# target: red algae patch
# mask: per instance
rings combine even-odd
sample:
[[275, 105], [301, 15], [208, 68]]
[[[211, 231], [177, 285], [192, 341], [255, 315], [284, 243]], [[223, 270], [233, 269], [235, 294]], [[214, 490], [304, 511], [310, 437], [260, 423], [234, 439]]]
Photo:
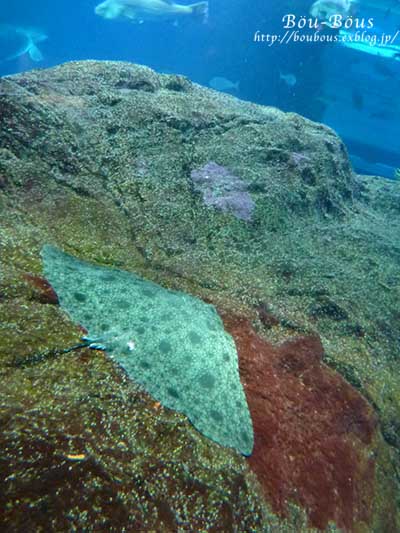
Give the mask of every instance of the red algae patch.
[[33, 298], [41, 303], [48, 304], [58, 305], [59, 303], [58, 297], [56, 293], [48, 281], [44, 278], [37, 275], [27, 273], [22, 276], [34, 289], [34, 294]]
[[257, 334], [246, 318], [223, 316], [226, 328], [234, 338], [239, 352], [240, 371], [253, 421], [255, 436], [255, 449], [248, 462], [262, 484], [266, 499], [272, 504], [275, 511], [282, 515], [287, 515], [289, 501], [302, 506], [307, 512], [311, 526], [324, 530], [331, 520], [346, 531], [357, 531], [371, 523], [373, 511], [374, 481], [375, 477], [374, 440], [377, 430], [377, 419], [372, 409], [363, 397], [338, 374], [322, 363], [323, 347], [317, 336], [295, 338], [278, 346], [272, 345]]

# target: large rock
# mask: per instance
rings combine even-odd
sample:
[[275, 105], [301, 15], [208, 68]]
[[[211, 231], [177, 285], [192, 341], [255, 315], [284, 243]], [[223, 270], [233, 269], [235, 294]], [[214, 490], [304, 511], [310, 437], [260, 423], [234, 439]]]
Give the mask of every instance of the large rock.
[[[394, 468], [398, 469], [400, 397], [399, 373], [399, 184], [353, 175], [343, 144], [330, 129], [294, 115], [240, 101], [200, 87], [179, 76], [159, 75], [144, 67], [122, 63], [82, 62], [5, 78], [0, 81], [0, 361], [3, 386], [1, 447], [6, 450], [1, 468], [6, 527], [12, 530], [43, 529], [135, 529], [235, 531], [307, 531], [302, 515], [308, 515], [309, 525], [325, 529], [330, 521], [350, 531], [397, 531]], [[260, 489], [243, 458], [199, 436], [183, 416], [169, 412], [136, 387], [104, 354], [83, 349], [69, 351], [82, 333], [57, 306], [57, 297], [43, 278], [39, 250], [47, 242], [85, 260], [134, 272], [165, 287], [182, 290], [215, 304], [229, 318], [225, 320], [239, 347], [242, 338], [242, 377], [247, 392], [253, 390], [256, 450], [250, 464], [263, 484]], [[293, 430], [291, 445], [270, 447], [277, 460], [261, 459], [257, 442], [272, 442], [275, 434], [289, 437]], [[299, 450], [306, 442], [305, 419], [315, 440], [313, 469]], [[257, 381], [260, 375], [281, 394], [259, 396]], [[319, 335], [325, 351], [303, 348], [308, 334]], [[294, 392], [284, 392], [291, 383], [298, 396], [300, 416], [289, 416]], [[335, 501], [314, 501], [322, 488], [335, 496]], [[343, 464], [348, 464], [357, 479], [346, 483]], [[268, 429], [256, 415], [262, 412], [273, 423]], [[329, 452], [324, 453], [323, 431], [329, 431]], [[264, 368], [257, 352], [272, 358]], [[315, 359], [323, 355], [323, 360], [347, 381]], [[285, 461], [293, 461], [297, 469], [291, 472]], [[277, 515], [267, 510], [262, 493]], [[303, 386], [303, 365], [309, 381]], [[349, 412], [356, 405], [357, 421]], [[279, 346], [293, 336], [300, 339]], [[337, 433], [349, 431], [347, 440]]]

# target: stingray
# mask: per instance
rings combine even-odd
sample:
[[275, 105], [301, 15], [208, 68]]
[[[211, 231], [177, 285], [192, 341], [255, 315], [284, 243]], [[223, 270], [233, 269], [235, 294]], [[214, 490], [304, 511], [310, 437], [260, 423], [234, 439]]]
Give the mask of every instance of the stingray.
[[91, 347], [104, 350], [123, 368], [131, 379], [138, 383], [151, 395], [164, 406], [185, 414], [197, 430], [219, 444], [233, 448], [245, 455], [250, 455], [253, 447], [253, 428], [244, 391], [239, 376], [237, 351], [233, 339], [224, 329], [222, 321], [214, 307], [188, 294], [169, 290], [129, 272], [95, 265], [76, 258], [50, 245], [45, 245], [41, 253], [44, 264], [44, 274], [58, 295], [61, 308], [77, 323], [87, 329], [88, 333], [85, 339]]

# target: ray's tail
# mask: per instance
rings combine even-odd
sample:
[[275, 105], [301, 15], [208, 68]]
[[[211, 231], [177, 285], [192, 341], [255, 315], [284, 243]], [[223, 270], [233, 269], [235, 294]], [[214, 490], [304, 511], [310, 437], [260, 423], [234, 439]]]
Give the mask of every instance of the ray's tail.
[[202, 1], [190, 5], [191, 10], [194, 17], [199, 18], [202, 22], [207, 23], [209, 10], [208, 9], [208, 1]]

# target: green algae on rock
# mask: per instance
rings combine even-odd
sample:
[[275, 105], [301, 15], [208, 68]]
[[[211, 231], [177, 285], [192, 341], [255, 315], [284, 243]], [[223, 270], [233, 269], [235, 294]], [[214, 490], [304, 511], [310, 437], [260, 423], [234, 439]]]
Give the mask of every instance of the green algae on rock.
[[[398, 476], [400, 440], [399, 280], [400, 182], [353, 174], [344, 145], [332, 130], [291, 113], [244, 102], [199, 86], [182, 77], [158, 74], [146, 67], [120, 62], [84, 61], [0, 78], [0, 365], [5, 402], [2, 421], [9, 433], [0, 435], [0, 449], [7, 450], [8, 470], [0, 465], [0, 481], [8, 500], [0, 504], [11, 516], [2, 529], [46, 530], [89, 529], [167, 530], [160, 520], [173, 531], [185, 524], [195, 531], [265, 531], [260, 520], [259, 496], [249, 484], [243, 457], [204, 438], [178, 413], [152, 407], [154, 401], [141, 391], [129, 401], [125, 395], [136, 387], [133, 381], [120, 385], [122, 371], [102, 354], [83, 350], [26, 368], [9, 369], [9, 362], [77, 343], [79, 331], [56, 305], [47, 305], [29, 275], [41, 276], [40, 248], [47, 241], [96, 264], [127, 270], [168, 288], [189, 293], [232, 313], [247, 315], [269, 343], [278, 344], [293, 336], [319, 333], [325, 350], [324, 361], [339, 372], [375, 406], [385, 443], [374, 451], [376, 466], [373, 519], [368, 531], [400, 531]], [[211, 160], [242, 179], [256, 207], [249, 223], [205, 204], [190, 175]], [[73, 462], [76, 468], [58, 467], [60, 456], [85, 452], [94, 460]], [[321, 469], [307, 470], [306, 483], [319, 488]], [[125, 427], [129, 452], [118, 453], [121, 427]], [[287, 531], [302, 531], [292, 510]], [[276, 464], [293, 465], [283, 446]], [[84, 445], [78, 449], [68, 447], [72, 436]], [[319, 505], [324, 513], [332, 502], [320, 499]], [[59, 471], [60, 485], [54, 491], [54, 476]], [[99, 468], [105, 489], [99, 494]], [[297, 501], [304, 485], [294, 487]], [[301, 506], [310, 514], [308, 503], [302, 500]], [[245, 482], [236, 482], [243, 470]], [[169, 420], [178, 421], [172, 432]], [[36, 501], [26, 503], [33, 492]], [[43, 447], [44, 438], [53, 448]]]
[[42, 250], [45, 274], [58, 295], [61, 306], [72, 318], [86, 328], [95, 346], [100, 346], [110, 353], [134, 380], [138, 382], [155, 398], [167, 407], [186, 414], [195, 427], [205, 435], [220, 444], [236, 449], [245, 455], [250, 455], [253, 447], [253, 430], [246, 400], [238, 372], [238, 357], [233, 339], [225, 331], [221, 320], [214, 307], [184, 293], [173, 292], [125, 271], [100, 267], [77, 259], [50, 245], [45, 245]]

